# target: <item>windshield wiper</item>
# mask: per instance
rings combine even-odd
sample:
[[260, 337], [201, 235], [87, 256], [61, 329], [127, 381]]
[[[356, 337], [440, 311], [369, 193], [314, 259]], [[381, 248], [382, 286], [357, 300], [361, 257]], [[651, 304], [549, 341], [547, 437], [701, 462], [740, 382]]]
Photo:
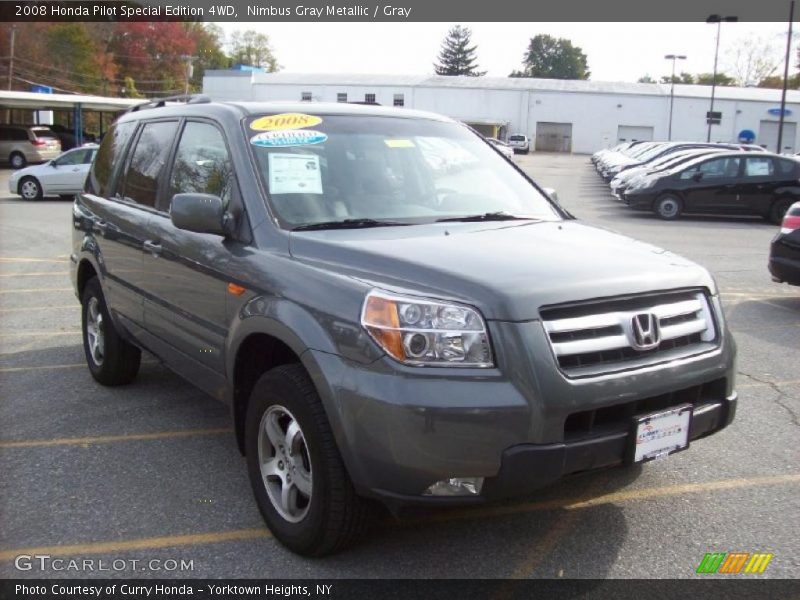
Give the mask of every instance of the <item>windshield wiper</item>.
[[539, 220], [532, 217], [517, 216], [501, 211], [489, 212], [475, 215], [471, 215], [460, 217], [454, 217], [438, 219], [435, 222], [469, 222], [492, 221], [525, 220]]
[[292, 231], [306, 231], [313, 230], [336, 229], [365, 228], [393, 226], [406, 226], [411, 224], [408, 223], [386, 220], [379, 220], [367, 218], [362, 218], [358, 219], [348, 219], [305, 224], [293, 228]]

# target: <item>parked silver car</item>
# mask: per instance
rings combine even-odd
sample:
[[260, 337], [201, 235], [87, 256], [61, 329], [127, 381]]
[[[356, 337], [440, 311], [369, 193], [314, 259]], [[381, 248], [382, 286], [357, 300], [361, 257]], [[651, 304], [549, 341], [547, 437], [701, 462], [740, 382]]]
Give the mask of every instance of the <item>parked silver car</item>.
[[29, 163], [40, 163], [57, 157], [61, 151], [61, 144], [56, 134], [47, 127], [41, 126], [15, 125], [0, 125], [0, 160], [6, 160], [14, 170], [25, 167]]

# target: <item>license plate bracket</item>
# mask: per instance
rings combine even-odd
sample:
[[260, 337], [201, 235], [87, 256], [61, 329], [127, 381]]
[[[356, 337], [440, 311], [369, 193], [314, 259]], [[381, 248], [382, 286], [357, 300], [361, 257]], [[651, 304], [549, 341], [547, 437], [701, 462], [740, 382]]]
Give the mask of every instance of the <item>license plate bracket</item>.
[[665, 457], [688, 448], [690, 440], [690, 432], [693, 410], [692, 404], [684, 404], [656, 412], [635, 416], [632, 420], [631, 432], [627, 459], [628, 463], [639, 463]]

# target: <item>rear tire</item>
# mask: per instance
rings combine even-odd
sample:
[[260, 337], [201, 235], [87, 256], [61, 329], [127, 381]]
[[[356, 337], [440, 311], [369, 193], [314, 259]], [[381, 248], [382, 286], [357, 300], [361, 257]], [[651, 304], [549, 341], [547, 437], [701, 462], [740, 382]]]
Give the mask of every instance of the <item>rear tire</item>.
[[301, 364], [288, 364], [271, 369], [256, 382], [249, 400], [245, 426], [245, 446], [249, 476], [258, 506], [267, 525], [277, 540], [292, 551], [305, 556], [321, 556], [341, 550], [360, 539], [371, 521], [372, 503], [356, 495], [338, 449], [321, 402], [311, 379]]
[[671, 194], [665, 194], [658, 197], [653, 206], [653, 210], [658, 217], [667, 220], [675, 220], [681, 216], [683, 209], [683, 204], [681, 199], [675, 195]]
[[786, 213], [793, 203], [793, 200], [789, 198], [778, 198], [773, 203], [770, 209], [769, 216], [769, 221], [777, 225], [781, 224]]
[[9, 158], [9, 162], [12, 169], [16, 170], [24, 168], [27, 164], [27, 160], [25, 156], [19, 152], [13, 152]]
[[42, 199], [43, 195], [42, 187], [40, 183], [36, 178], [28, 176], [23, 178], [19, 183], [18, 190], [23, 199], [31, 201], [37, 201]]
[[128, 384], [134, 379], [138, 372], [141, 360], [141, 351], [121, 337], [115, 328], [110, 316], [99, 282], [95, 276], [86, 283], [82, 296], [82, 328], [84, 352], [89, 370], [96, 381], [107, 386], [116, 386]]

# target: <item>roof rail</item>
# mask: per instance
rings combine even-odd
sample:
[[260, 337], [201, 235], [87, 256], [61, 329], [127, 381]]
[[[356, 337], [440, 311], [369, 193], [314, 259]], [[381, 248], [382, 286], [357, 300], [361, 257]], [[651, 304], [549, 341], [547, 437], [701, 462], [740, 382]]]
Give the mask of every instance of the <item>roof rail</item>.
[[182, 94], [161, 98], [153, 99], [133, 106], [126, 110], [125, 114], [132, 112], [136, 112], [148, 109], [164, 107], [169, 102], [184, 102], [187, 104], [201, 104], [210, 103], [211, 99], [206, 94]]

